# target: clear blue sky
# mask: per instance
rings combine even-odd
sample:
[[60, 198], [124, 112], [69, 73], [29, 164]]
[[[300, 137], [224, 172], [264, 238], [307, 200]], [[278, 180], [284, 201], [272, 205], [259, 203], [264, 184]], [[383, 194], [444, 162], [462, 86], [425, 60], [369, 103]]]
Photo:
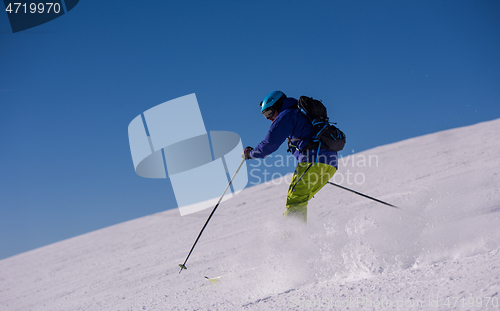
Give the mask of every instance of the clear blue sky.
[[[258, 104], [269, 92], [278, 89], [293, 97], [307, 95], [322, 99], [328, 105], [330, 117], [348, 134], [348, 143], [342, 155], [437, 131], [500, 118], [500, 2], [493, 0], [463, 1], [195, 1], [82, 1], [68, 14], [35, 28], [12, 35], [6, 13], [0, 13], [0, 179], [0, 259], [38, 247], [124, 221], [177, 207], [169, 180], [144, 179], [135, 174], [128, 144], [127, 127], [133, 118], [153, 106], [190, 93], [196, 93], [207, 130], [225, 130], [239, 133], [245, 145], [255, 146], [264, 136], [270, 124], [260, 114]], [[279, 173], [293, 172], [293, 167], [275, 169]], [[190, 115], [179, 115], [188, 125]]]

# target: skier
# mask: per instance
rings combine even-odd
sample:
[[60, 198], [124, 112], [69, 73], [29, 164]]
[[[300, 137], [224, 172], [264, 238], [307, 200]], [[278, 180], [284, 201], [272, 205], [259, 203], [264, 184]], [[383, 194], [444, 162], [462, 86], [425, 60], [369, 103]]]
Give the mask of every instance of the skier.
[[312, 149], [307, 145], [315, 134], [312, 124], [304, 114], [297, 108], [298, 102], [295, 98], [288, 98], [282, 91], [273, 91], [260, 103], [262, 115], [272, 122], [266, 137], [255, 148], [246, 147], [241, 155], [245, 159], [251, 159], [264, 158], [277, 150], [287, 137], [290, 150], [298, 162], [289, 187], [287, 196], [285, 217], [294, 216], [307, 223], [307, 208], [308, 202], [333, 176], [338, 168], [337, 163], [337, 152], [325, 149]]

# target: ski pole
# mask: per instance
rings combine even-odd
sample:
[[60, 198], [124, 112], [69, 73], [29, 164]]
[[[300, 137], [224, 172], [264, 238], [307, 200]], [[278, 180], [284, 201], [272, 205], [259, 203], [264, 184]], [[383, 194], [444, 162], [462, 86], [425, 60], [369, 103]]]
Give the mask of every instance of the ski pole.
[[370, 199], [383, 204], [399, 209], [401, 209], [400, 208], [391, 204], [377, 199], [361, 193], [350, 189], [328, 181], [329, 184], [336, 186], [343, 189], [354, 193], [359, 195]]
[[179, 264], [180, 269], [179, 274], [181, 273], [183, 269], [188, 269], [185, 265], [189, 258], [194, 248], [202, 234], [207, 225], [214, 213], [217, 208], [221, 202], [226, 192], [231, 185], [234, 179], [242, 166], [246, 159], [243, 159], [241, 163], [236, 171], [233, 176], [228, 185], [219, 199], [217, 203], [209, 216], [199, 234], [194, 243], [185, 260], [183, 264]]

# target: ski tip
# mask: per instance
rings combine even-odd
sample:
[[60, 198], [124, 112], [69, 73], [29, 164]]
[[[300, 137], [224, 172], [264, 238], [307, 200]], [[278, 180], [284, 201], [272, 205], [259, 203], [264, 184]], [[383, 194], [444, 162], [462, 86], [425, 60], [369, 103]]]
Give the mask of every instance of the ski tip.
[[221, 277], [210, 278], [206, 276], [205, 275], [205, 279], [209, 281], [214, 284], [218, 284], [220, 281], [220, 279]]

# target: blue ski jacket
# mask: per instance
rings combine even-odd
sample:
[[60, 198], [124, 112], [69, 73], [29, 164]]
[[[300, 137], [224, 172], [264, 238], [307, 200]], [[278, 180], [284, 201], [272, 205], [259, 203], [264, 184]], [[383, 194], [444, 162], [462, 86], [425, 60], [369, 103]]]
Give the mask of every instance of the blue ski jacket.
[[286, 98], [280, 111], [276, 118], [273, 122], [266, 136], [249, 154], [250, 158], [264, 158], [276, 151], [288, 137], [291, 141], [291, 151], [298, 162], [319, 162], [333, 166], [338, 169], [338, 165], [337, 152], [325, 149], [315, 150], [303, 150], [307, 144], [315, 134], [312, 124], [308, 119], [297, 107], [298, 101], [293, 98]]

